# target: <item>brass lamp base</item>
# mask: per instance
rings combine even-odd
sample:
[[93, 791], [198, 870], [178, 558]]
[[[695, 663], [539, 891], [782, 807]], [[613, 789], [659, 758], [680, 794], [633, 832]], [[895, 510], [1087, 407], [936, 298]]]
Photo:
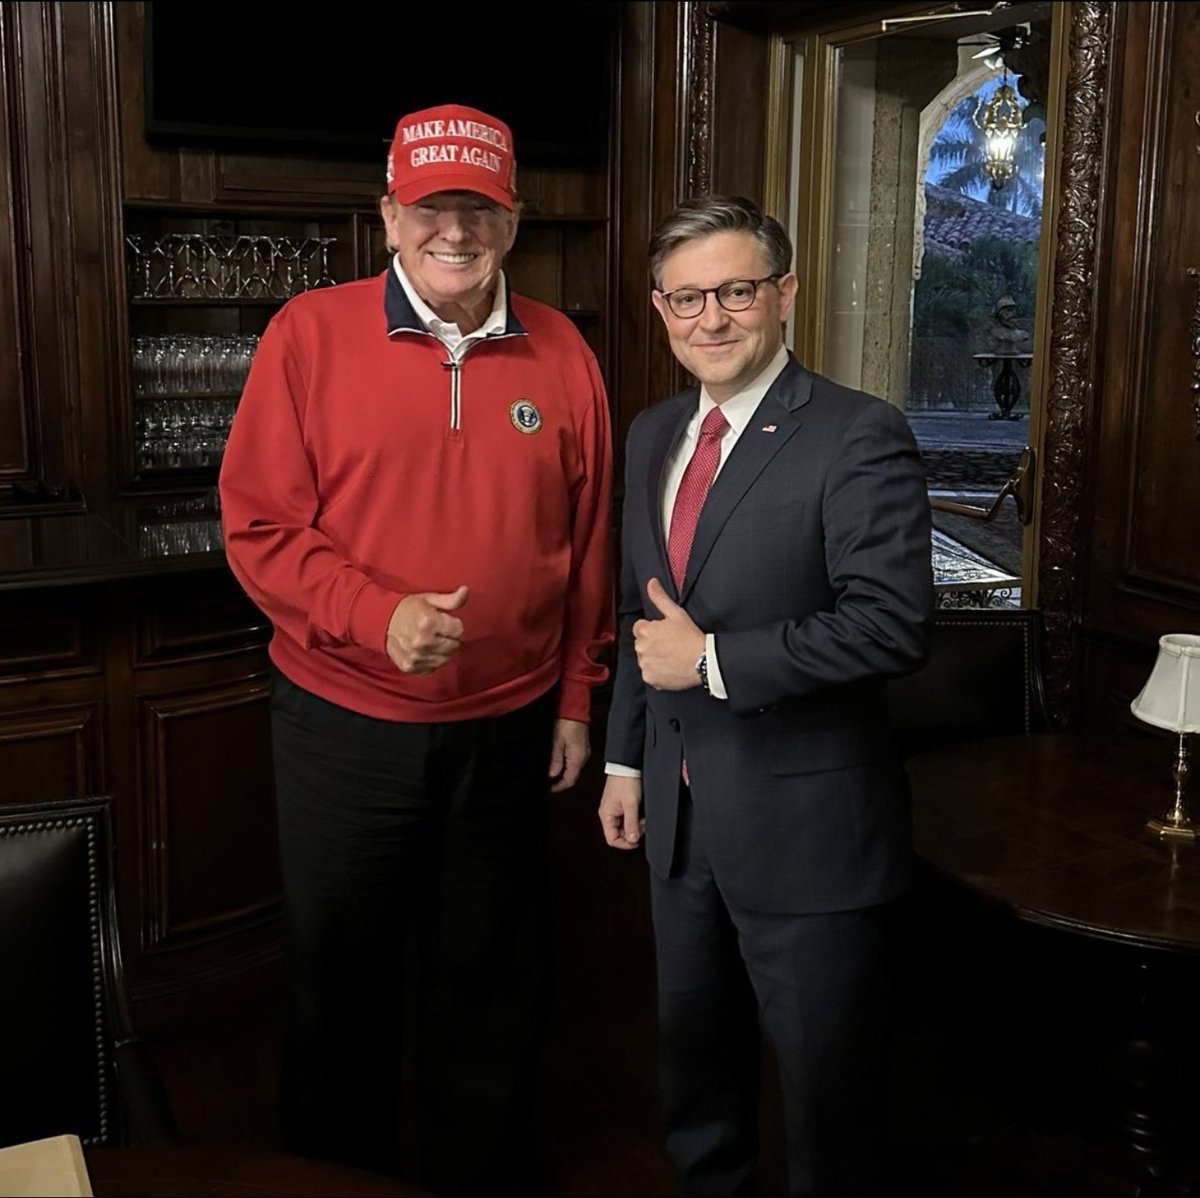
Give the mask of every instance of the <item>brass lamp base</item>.
[[1176, 823], [1169, 817], [1153, 818], [1147, 821], [1147, 828], [1157, 834], [1164, 839], [1182, 840], [1190, 842], [1196, 841], [1198, 834], [1196, 826], [1186, 820]]
[[1184, 797], [1189, 769], [1189, 753], [1186, 733], [1181, 732], [1179, 736], [1178, 751], [1173, 770], [1175, 786], [1174, 804], [1169, 814], [1161, 818], [1151, 818], [1146, 826], [1164, 839], [1179, 840], [1193, 842], [1197, 841], [1197, 827], [1188, 817], [1184, 801]]

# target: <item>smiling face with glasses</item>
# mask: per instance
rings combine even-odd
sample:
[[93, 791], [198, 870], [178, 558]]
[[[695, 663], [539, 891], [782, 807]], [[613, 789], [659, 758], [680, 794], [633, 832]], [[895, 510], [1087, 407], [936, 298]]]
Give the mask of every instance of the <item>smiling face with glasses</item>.
[[791, 313], [797, 286], [795, 275], [767, 274], [763, 251], [753, 234], [730, 230], [684, 242], [664, 260], [660, 273], [661, 288], [652, 294], [655, 305], [664, 321], [675, 357], [702, 383], [714, 402], [720, 403], [748, 387], [770, 362], [783, 342], [782, 324]]
[[714, 294], [718, 304], [728, 312], [741, 312], [751, 307], [755, 300], [758, 287], [764, 283], [777, 281], [782, 276], [777, 273], [757, 279], [732, 280], [713, 288], [702, 288], [684, 287], [661, 295], [675, 316], [685, 319], [696, 317], [703, 311], [708, 294]]

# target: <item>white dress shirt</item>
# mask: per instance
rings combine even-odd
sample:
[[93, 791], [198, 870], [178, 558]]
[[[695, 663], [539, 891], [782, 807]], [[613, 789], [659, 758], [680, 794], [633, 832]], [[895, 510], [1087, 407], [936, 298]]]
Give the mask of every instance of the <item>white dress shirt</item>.
[[[714, 483], [738, 440], [770, 387], [782, 372], [788, 361], [787, 351], [782, 345], [770, 362], [747, 387], [719, 405], [729, 426], [721, 439], [719, 460]], [[678, 446], [666, 463], [660, 513], [665, 543], [669, 543], [670, 524], [675, 501], [684, 473], [696, 447], [701, 425], [708, 412], [718, 405], [702, 386], [696, 411], [690, 419]], [[720, 700], [727, 700], [728, 696], [721, 673], [713, 633], [707, 633], [705, 641], [709, 689], [711, 696]], [[606, 763], [606, 773], [615, 776], [641, 777], [639, 770], [616, 763]]]
[[479, 328], [468, 334], [463, 335], [457, 323], [443, 321], [415, 291], [401, 265], [399, 253], [393, 256], [394, 270], [416, 314], [430, 332], [440, 340], [455, 361], [460, 360], [472, 343], [490, 336], [503, 333], [507, 326], [507, 288], [505, 274], [499, 271], [495, 299], [491, 313]]

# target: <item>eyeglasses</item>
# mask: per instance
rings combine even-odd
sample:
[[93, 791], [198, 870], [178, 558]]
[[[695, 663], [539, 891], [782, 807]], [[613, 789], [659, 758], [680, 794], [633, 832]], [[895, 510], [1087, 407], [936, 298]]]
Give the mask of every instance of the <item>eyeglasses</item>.
[[698, 317], [705, 308], [707, 295], [713, 294], [721, 308], [731, 312], [748, 310], [754, 303], [758, 288], [762, 283], [778, 281], [783, 274], [773, 274], [758, 279], [730, 280], [714, 288], [703, 288], [686, 287], [660, 294], [674, 315], [683, 319]]

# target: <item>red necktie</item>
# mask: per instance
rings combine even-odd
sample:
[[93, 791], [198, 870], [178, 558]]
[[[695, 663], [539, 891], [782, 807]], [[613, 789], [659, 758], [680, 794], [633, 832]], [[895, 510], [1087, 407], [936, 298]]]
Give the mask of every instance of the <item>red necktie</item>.
[[[699, 516], [720, 461], [721, 441], [729, 426], [719, 407], [714, 407], [704, 418], [696, 447], [682, 477], [673, 507], [668, 540], [668, 560], [678, 593], [682, 593], [687, 564]], [[685, 759], [681, 764], [681, 774], [684, 784], [691, 786], [687, 764]]]
[[668, 560], [677, 591], [681, 594], [687, 565], [699, 516], [720, 461], [721, 441], [729, 426], [719, 407], [714, 407], [704, 418], [696, 447], [683, 475], [674, 501], [668, 539]]

